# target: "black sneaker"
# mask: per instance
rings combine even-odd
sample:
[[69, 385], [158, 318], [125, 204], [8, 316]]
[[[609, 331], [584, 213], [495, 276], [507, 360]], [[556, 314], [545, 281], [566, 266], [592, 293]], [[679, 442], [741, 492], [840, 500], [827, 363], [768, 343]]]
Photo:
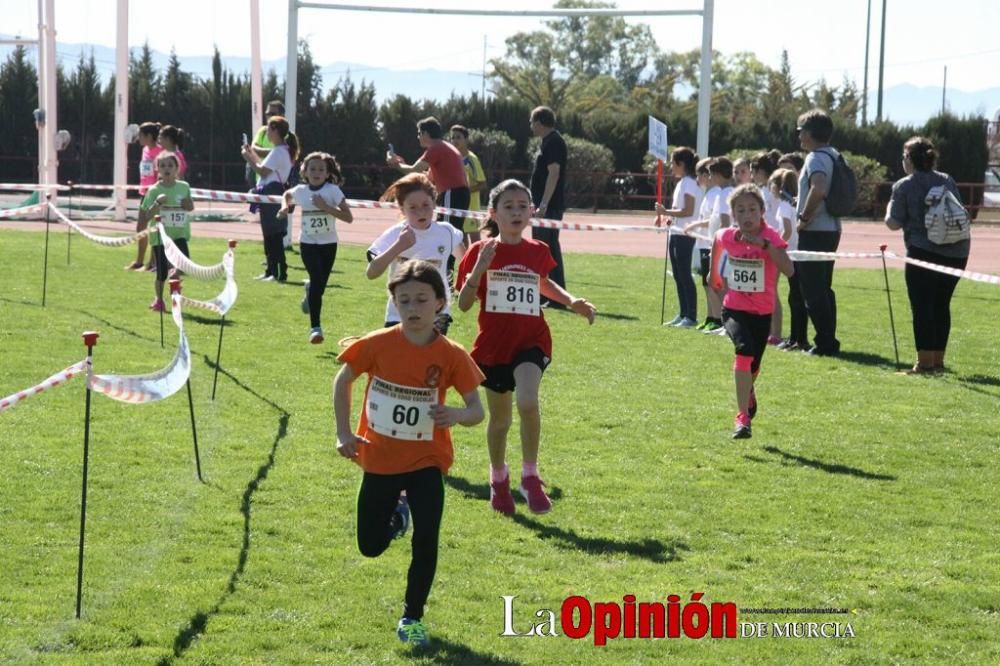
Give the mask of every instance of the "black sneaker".
[[749, 415], [740, 412], [735, 419], [734, 430], [732, 434], [732, 439], [748, 439], [752, 437], [752, 432], [750, 419]]
[[398, 504], [390, 520], [390, 527], [392, 530], [392, 539], [400, 539], [405, 535], [409, 527], [410, 521], [410, 513], [407, 500], [405, 496], [399, 498]]

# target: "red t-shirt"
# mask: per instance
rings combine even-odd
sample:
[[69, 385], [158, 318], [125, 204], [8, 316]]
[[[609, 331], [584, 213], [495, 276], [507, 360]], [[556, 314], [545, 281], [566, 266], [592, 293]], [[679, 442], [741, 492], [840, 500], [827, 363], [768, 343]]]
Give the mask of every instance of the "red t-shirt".
[[476, 390], [485, 377], [461, 345], [444, 336], [439, 336], [430, 344], [423, 346], [414, 345], [405, 336], [400, 325], [375, 331], [357, 340], [339, 355], [338, 360], [348, 364], [355, 375], [369, 374], [359, 425], [356, 432], [371, 443], [360, 445], [356, 461], [365, 471], [378, 474], [399, 474], [435, 466], [444, 473], [448, 472], [454, 457], [450, 429], [434, 427], [432, 439], [420, 441], [401, 439], [377, 432], [369, 426], [368, 412], [370, 393], [374, 379], [391, 383], [403, 389], [436, 389], [436, 404], [445, 404], [446, 389], [453, 387], [462, 395]]
[[430, 166], [427, 176], [438, 192], [442, 193], [455, 188], [468, 187], [467, 179], [462, 154], [452, 145], [444, 141], [439, 141], [432, 144], [421, 156], [418, 161], [425, 161]]
[[[481, 305], [478, 320], [478, 332], [471, 353], [472, 358], [482, 366], [509, 365], [517, 353], [535, 347], [541, 348], [545, 355], [551, 358], [552, 347], [551, 334], [543, 315], [534, 315], [488, 312], [484, 306], [486, 301], [488, 276], [484, 273], [476, 293]], [[552, 269], [557, 265], [546, 243], [530, 239], [523, 239], [517, 244], [499, 243], [489, 269], [537, 274], [540, 280], [545, 280]], [[457, 286], [459, 291], [475, 265], [484, 241], [474, 242], [463, 257], [458, 267]]]

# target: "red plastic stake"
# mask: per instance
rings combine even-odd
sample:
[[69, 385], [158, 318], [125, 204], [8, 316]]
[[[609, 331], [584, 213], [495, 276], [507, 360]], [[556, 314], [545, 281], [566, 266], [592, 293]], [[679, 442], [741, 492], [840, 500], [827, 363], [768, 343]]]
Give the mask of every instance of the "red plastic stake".
[[237, 240], [231, 238], [228, 242], [228, 246], [231, 250], [237, 246]]
[[169, 283], [170, 289], [172, 294], [181, 294], [181, 279], [170, 279]]
[[85, 346], [89, 348], [96, 346], [99, 333], [94, 331], [86, 331], [81, 334], [82, 339], [83, 338]]

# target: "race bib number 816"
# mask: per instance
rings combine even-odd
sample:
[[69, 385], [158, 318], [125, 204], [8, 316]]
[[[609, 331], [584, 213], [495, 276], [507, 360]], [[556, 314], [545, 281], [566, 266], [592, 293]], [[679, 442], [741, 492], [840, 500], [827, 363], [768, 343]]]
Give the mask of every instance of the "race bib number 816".
[[540, 314], [540, 279], [538, 274], [521, 272], [490, 270], [487, 274], [487, 289], [486, 308], [487, 312], [508, 313], [537, 316]]

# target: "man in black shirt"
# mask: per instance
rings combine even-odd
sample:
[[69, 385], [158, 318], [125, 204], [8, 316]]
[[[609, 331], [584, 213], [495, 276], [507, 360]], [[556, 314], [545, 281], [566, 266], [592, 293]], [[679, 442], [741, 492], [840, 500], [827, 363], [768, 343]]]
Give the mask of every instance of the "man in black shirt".
[[[540, 149], [535, 159], [530, 186], [533, 201], [537, 207], [537, 217], [561, 221], [565, 209], [564, 194], [564, 187], [567, 159], [567, 146], [562, 136], [555, 128], [555, 115], [551, 108], [540, 106], [531, 111], [530, 124], [532, 133], [541, 139]], [[532, 238], [547, 243], [557, 265], [548, 276], [559, 285], [565, 288], [564, 268], [559, 239], [559, 229], [532, 227]], [[543, 305], [552, 308], [562, 308], [560, 304], [543, 300]]]

